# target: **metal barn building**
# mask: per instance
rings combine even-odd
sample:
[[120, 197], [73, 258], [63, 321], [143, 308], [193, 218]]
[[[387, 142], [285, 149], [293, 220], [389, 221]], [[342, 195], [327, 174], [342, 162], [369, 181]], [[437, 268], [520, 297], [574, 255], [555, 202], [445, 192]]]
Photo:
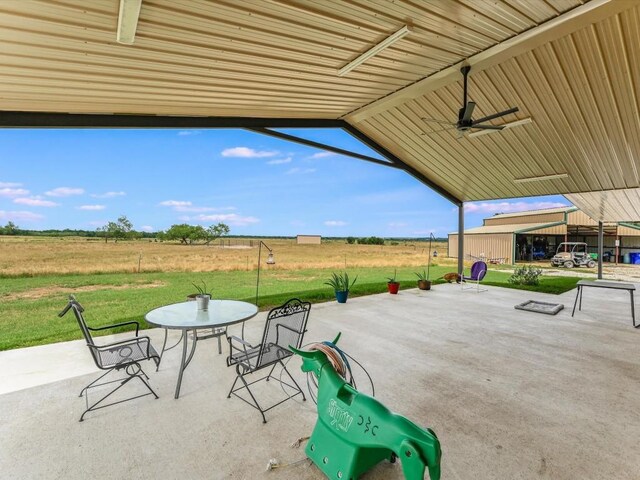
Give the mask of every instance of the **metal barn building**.
[[[597, 253], [598, 223], [576, 207], [559, 208], [500, 214], [484, 219], [482, 226], [464, 230], [464, 251], [466, 257], [484, 258], [494, 263], [513, 263], [521, 261], [543, 260], [552, 256], [561, 242], [566, 241], [587, 242], [590, 252]], [[603, 260], [615, 262], [629, 262], [629, 253], [640, 252], [640, 225], [621, 223], [604, 223], [604, 251]], [[458, 233], [450, 233], [448, 239], [448, 256], [458, 258]]]

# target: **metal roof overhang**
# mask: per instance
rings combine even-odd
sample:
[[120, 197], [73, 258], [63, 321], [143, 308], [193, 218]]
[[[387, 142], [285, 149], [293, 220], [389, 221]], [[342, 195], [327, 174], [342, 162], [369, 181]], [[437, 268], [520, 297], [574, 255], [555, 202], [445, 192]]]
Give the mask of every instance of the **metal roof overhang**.
[[[246, 2], [143, 0], [134, 45], [122, 45], [115, 42], [119, 2], [108, 0], [21, 1], [6, 0], [0, 3], [0, 92], [0, 125], [18, 127], [44, 126], [220, 128], [233, 127], [341, 126], [453, 202], [552, 194], [579, 194], [639, 187], [640, 121], [638, 95], [640, 79], [640, 4], [630, 0], [553, 0], [522, 2], [374, 2], [367, 0], [320, 2], [292, 0]], [[470, 98], [477, 103], [476, 118], [517, 104], [521, 111], [507, 120], [532, 117], [530, 124], [479, 137], [457, 139], [456, 134], [421, 120], [424, 116], [455, 120], [461, 103], [461, 76], [458, 69], [464, 63], [471, 65]], [[404, 25], [411, 25], [413, 32], [342, 77], [337, 70]], [[569, 176], [552, 180], [518, 183], [513, 180], [565, 173]]]

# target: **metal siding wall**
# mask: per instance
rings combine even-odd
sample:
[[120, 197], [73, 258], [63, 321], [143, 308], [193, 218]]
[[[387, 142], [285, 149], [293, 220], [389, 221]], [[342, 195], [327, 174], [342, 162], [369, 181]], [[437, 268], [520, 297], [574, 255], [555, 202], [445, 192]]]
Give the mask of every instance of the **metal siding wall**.
[[[476, 235], [471, 234], [464, 237], [465, 243], [465, 255], [468, 254], [478, 257], [483, 256], [487, 258], [505, 258], [508, 263], [512, 263], [513, 243], [513, 233], [500, 234]], [[449, 237], [449, 257], [458, 258], [457, 240], [458, 234], [451, 234]]]
[[492, 218], [488, 218], [484, 220], [484, 226], [497, 225], [517, 224], [536, 223], [550, 223], [564, 221], [564, 213], [550, 213], [548, 214], [527, 215], [510, 217]]
[[591, 225], [597, 226], [598, 222], [589, 217], [588, 215], [583, 212], [578, 210], [579, 211], [570, 212], [567, 217], [567, 224], [571, 226], [574, 225], [589, 226], [593, 226]]
[[618, 226], [618, 235], [623, 236], [628, 236], [633, 237], [640, 236], [640, 230], [639, 230], [624, 226]]
[[562, 224], [564, 225], [559, 225], [551, 227], [525, 232], [524, 234], [539, 235], [563, 235], [567, 232], [567, 228], [566, 224]]

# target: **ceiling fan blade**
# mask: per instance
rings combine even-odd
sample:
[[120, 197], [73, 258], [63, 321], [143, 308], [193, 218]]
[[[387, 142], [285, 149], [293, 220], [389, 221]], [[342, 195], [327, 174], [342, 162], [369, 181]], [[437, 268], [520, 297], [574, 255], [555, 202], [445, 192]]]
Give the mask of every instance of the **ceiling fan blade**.
[[466, 106], [462, 119], [463, 122], [466, 122], [471, 121], [473, 111], [476, 105], [475, 102], [473, 102], [469, 101]]
[[502, 130], [506, 127], [502, 126], [498, 126], [486, 124], [475, 124], [470, 127], [474, 129], [491, 130]]
[[512, 108], [504, 111], [489, 115], [485, 117], [478, 119], [473, 122], [473, 126], [480, 123], [504, 116], [510, 114], [515, 113], [519, 111], [519, 107], [514, 107]]
[[447, 121], [433, 118], [425, 117], [420, 118], [424, 121], [436, 123], [446, 125], [455, 125], [454, 123]]

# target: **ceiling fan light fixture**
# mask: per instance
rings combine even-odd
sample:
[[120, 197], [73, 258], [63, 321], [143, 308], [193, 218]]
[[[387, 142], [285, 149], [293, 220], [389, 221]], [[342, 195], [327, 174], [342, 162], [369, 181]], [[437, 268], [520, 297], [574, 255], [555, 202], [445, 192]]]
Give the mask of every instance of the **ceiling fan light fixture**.
[[380, 52], [412, 32], [412, 28], [406, 25], [365, 52], [338, 70], [338, 76], [344, 76], [352, 70]]
[[542, 175], [544, 176], [528, 177], [524, 178], [514, 179], [514, 183], [524, 183], [540, 181], [555, 180], [557, 179], [568, 178], [569, 175], [566, 173], [558, 173], [560, 174]]
[[471, 133], [467, 136], [471, 137], [475, 137], [507, 129], [514, 127], [532, 123], [532, 117], [527, 117], [527, 118], [515, 121], [500, 125], [495, 125], [498, 127], [504, 127], [500, 130], [483, 130]]
[[120, 0], [119, 13], [118, 19], [116, 41], [122, 44], [130, 45], [134, 43], [142, 1], [143, 0]]

